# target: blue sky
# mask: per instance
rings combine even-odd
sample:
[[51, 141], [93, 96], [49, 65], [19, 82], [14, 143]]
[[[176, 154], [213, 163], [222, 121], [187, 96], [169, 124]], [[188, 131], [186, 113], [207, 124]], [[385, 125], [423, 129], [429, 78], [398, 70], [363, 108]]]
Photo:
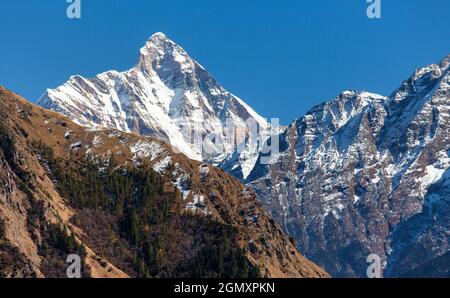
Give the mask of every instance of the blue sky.
[[332, 98], [345, 89], [366, 90], [388, 95], [418, 67], [437, 62], [450, 52], [450, 17], [450, 0], [382, 0], [382, 20], [371, 20], [366, 17], [367, 0], [320, 0], [308, 1], [286, 0], [140, 0], [82, 0], [82, 17], [79, 21], [66, 18], [66, 0], [30, 0], [25, 1], [2, 1], [0, 23], [0, 84], [34, 101], [48, 88], [54, 88], [66, 81], [71, 74], [79, 74], [90, 77], [109, 69], [125, 70], [134, 65], [140, 48], [153, 33], [161, 31], [181, 45], [196, 59], [209, 70], [224, 87], [245, 100], [265, 117], [280, 117], [284, 125], [302, 115], [315, 105]]

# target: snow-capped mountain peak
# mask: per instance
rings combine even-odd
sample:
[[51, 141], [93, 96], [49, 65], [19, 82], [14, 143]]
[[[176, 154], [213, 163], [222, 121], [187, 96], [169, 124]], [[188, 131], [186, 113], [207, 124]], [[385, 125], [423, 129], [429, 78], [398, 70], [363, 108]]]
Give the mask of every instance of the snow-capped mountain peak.
[[[206, 69], [188, 55], [185, 50], [162, 33], [153, 34], [140, 50], [137, 62], [130, 70], [122, 72], [112, 70], [100, 74], [93, 78], [85, 78], [79, 75], [73, 76], [62, 86], [47, 91], [38, 102], [42, 106], [59, 112], [69, 117], [79, 124], [87, 126], [114, 128], [143, 135], [156, 136], [171, 143], [173, 146], [192, 159], [208, 161], [217, 164], [224, 160], [238, 142], [242, 142], [246, 138], [228, 143], [224, 141], [231, 132], [226, 126], [227, 121], [232, 128], [245, 129], [246, 121], [253, 120], [262, 132], [270, 128], [269, 124], [242, 100], [225, 90], [211, 75]], [[197, 142], [195, 135], [202, 137], [211, 136], [209, 140]], [[256, 152], [248, 153], [243, 156], [250, 155], [254, 156]], [[245, 150], [257, 150], [249, 147]]]
[[313, 260], [325, 267], [333, 276], [366, 276], [366, 257], [375, 253], [382, 259], [386, 277], [401, 276], [411, 270], [439, 258], [450, 251], [449, 187], [450, 183], [450, 79], [449, 68], [450, 56], [446, 56], [440, 63], [417, 69], [389, 98], [367, 92], [345, 91], [332, 100], [315, 107], [303, 117], [296, 120], [281, 134], [279, 160], [275, 165], [264, 165], [257, 162], [246, 182], [256, 190], [260, 199], [290, 235], [296, 237], [300, 250]]
[[[193, 60], [183, 48], [171, 40], [165, 35], [162, 33], [155, 33], [140, 50], [140, 55], [136, 67], [144, 71], [148, 70], [161, 71], [164, 67], [171, 66], [168, 64], [176, 65], [180, 67], [179, 71], [193, 73], [196, 67], [202, 67], [197, 62]], [[174, 70], [170, 68], [166, 70]]]

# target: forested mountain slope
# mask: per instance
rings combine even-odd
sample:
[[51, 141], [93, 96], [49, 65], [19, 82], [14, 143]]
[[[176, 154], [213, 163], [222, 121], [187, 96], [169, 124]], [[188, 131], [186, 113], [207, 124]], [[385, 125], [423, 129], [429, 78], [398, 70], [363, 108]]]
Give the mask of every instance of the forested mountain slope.
[[172, 152], [170, 146], [161, 141], [109, 129], [99, 130], [84, 128], [58, 114], [33, 105], [4, 88], [0, 88], [0, 181], [3, 186], [0, 191], [0, 275], [8, 277], [65, 277], [67, 254], [79, 254], [83, 260], [83, 277], [323, 277], [328, 276], [321, 268], [302, 257], [291, 242], [257, 202], [254, 193], [223, 171]]

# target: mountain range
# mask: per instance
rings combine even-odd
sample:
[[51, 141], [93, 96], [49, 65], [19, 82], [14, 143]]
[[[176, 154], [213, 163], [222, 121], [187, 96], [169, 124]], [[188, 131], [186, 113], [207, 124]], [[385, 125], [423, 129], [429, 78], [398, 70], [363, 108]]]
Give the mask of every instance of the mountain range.
[[[91, 130], [112, 129], [153, 137], [170, 143], [189, 158], [224, 169], [252, 189], [263, 206], [281, 226], [287, 235], [293, 237], [298, 248], [305, 256], [320, 265], [334, 277], [366, 277], [367, 256], [375, 254], [381, 257], [384, 277], [411, 276], [450, 276], [450, 269], [447, 263], [450, 237], [449, 198], [450, 135], [449, 116], [450, 56], [445, 57], [440, 63], [418, 69], [389, 96], [351, 90], [345, 91], [332, 100], [317, 106], [285, 128], [271, 126], [242, 100], [227, 91], [198, 63], [188, 56], [187, 52], [160, 32], [151, 37], [141, 50], [137, 63], [131, 70], [124, 72], [109, 71], [90, 79], [75, 75], [57, 89], [48, 89], [37, 104], [60, 113]], [[274, 134], [280, 142], [279, 153], [271, 164], [262, 161], [267, 156], [262, 145], [270, 147]], [[246, 142], [252, 137], [245, 129], [245, 122], [249, 119], [257, 123], [262, 142]], [[198, 130], [202, 136], [213, 135], [200, 147], [192, 142], [191, 134], [186, 133], [185, 126]], [[231, 134], [228, 127], [240, 127], [245, 132], [230, 143], [221, 141]], [[130, 149], [150, 155], [157, 149], [147, 144], [141, 144]], [[244, 151], [235, 149], [244, 143]], [[231, 126], [224, 125], [231, 120]]]
[[112, 129], [86, 128], [59, 114], [34, 105], [0, 86], [0, 182], [3, 186], [0, 190], [0, 277], [67, 277], [67, 257], [74, 254], [81, 258], [81, 277], [111, 278], [142, 277], [218, 278], [251, 277], [328, 277], [325, 271], [299, 254], [292, 240], [288, 238], [256, 199], [254, 192], [220, 169], [191, 159], [173, 151], [170, 145], [154, 137], [145, 137]]
[[[410, 271], [417, 277], [430, 275], [429, 264], [435, 260], [440, 264], [433, 276], [450, 276], [450, 265], [443, 256], [450, 251], [450, 195], [449, 191], [450, 145], [450, 77], [449, 73], [450, 55], [440, 62], [418, 70], [388, 97], [366, 92], [345, 91], [336, 98], [314, 108], [304, 116], [294, 121], [280, 136], [280, 155], [277, 164], [269, 165], [257, 163], [246, 181], [257, 193], [259, 198], [288, 234], [295, 237], [299, 248], [305, 255], [324, 267], [332, 276], [345, 277], [365, 276], [367, 265], [365, 261], [368, 255], [375, 254], [381, 258], [385, 277], [411, 276]], [[420, 266], [427, 266], [429, 271], [422, 271]]]

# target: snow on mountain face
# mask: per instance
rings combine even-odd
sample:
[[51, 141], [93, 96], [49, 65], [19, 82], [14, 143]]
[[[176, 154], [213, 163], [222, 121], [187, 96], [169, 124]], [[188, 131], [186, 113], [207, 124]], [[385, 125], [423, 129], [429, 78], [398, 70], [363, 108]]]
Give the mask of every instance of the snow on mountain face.
[[[38, 102], [41, 106], [64, 114], [83, 126], [115, 128], [127, 132], [156, 136], [167, 141], [191, 159], [208, 161], [217, 165], [245, 138], [234, 141], [227, 141], [226, 137], [234, 134], [234, 129], [246, 131], [246, 121], [253, 120], [264, 133], [270, 126], [266, 121], [240, 99], [228, 92], [199, 64], [190, 57], [185, 50], [170, 40], [163, 33], [155, 33], [141, 50], [137, 64], [130, 70], [123, 72], [109, 71], [98, 75], [94, 78], [88, 79], [78, 76], [73, 76], [63, 85], [55, 89], [49, 89]], [[257, 157], [255, 146], [248, 146], [237, 162], [242, 163], [247, 170], [245, 176], [249, 173], [257, 158], [248, 159], [247, 156]]]
[[247, 181], [257, 192], [261, 201], [288, 233], [296, 238], [300, 251], [323, 267], [334, 276], [365, 276], [367, 267], [366, 258], [371, 254], [378, 254], [383, 260], [384, 276], [398, 276], [432, 260], [450, 251], [449, 193], [450, 147], [450, 80], [449, 69], [450, 55], [438, 65], [433, 65], [419, 70], [388, 98], [364, 92], [345, 91], [334, 100], [316, 107], [305, 116], [293, 122], [281, 136], [280, 158], [278, 163], [271, 165], [261, 165], [258, 161]]

